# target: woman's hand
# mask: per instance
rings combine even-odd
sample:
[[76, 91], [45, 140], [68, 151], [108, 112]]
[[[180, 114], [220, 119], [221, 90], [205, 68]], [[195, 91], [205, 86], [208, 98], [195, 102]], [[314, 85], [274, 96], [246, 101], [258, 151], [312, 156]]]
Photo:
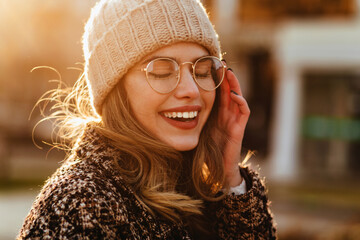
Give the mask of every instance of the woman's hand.
[[246, 125], [250, 114], [250, 110], [246, 101], [242, 94], [238, 80], [231, 69], [227, 68], [223, 82], [221, 86], [221, 95], [219, 113], [219, 125], [221, 129], [223, 137], [225, 137], [223, 144], [224, 150], [223, 157], [226, 180], [230, 187], [238, 186], [243, 181], [239, 171], [240, 156], [243, 137]]

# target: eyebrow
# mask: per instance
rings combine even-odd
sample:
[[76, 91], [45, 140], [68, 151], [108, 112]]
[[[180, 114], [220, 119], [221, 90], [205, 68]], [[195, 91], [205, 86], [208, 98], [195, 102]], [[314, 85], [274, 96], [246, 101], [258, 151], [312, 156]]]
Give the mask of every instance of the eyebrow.
[[[151, 57], [145, 59], [145, 60], [141, 62], [141, 65], [146, 64], [155, 59], [160, 58], [168, 58], [173, 60], [178, 63], [179, 63], [179, 59], [175, 57], [175, 58], [167, 56], [156, 55]], [[192, 60], [192, 62], [195, 62], [197, 59], [208, 56], [212, 56], [207, 54], [206, 54], [204, 55], [203, 55]]]
[[141, 65], [148, 63], [153, 60], [159, 58], [168, 58], [172, 59], [176, 61], [176, 59], [169, 57], [161, 56], [157, 55], [155, 56], [154, 56], [147, 58], [142, 62], [141, 61]]

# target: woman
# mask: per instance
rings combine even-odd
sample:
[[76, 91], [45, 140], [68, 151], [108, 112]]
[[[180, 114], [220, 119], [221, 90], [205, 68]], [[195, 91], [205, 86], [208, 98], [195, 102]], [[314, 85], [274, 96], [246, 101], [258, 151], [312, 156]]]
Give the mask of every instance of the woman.
[[[245, 127], [250, 113], [235, 75], [220, 59], [221, 55], [218, 38], [201, 3], [197, 0], [102, 0], [93, 9], [83, 37], [83, 45], [85, 61], [85, 73], [65, 100], [59, 100], [55, 106], [59, 108], [50, 118], [55, 118], [63, 124], [60, 133], [63, 138], [74, 141], [68, 158], [52, 177], [48, 180], [37, 198], [19, 234], [18, 239], [275, 239], [275, 232], [264, 187], [257, 174], [248, 168], [239, 167], [241, 146]], [[64, 91], [59, 89], [50, 95], [56, 102]]]

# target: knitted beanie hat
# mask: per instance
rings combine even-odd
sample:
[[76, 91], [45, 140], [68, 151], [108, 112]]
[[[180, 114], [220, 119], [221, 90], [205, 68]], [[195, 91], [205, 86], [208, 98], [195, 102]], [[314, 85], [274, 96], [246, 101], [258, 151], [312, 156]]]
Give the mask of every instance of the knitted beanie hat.
[[91, 97], [92, 103], [97, 113], [101, 115], [101, 109], [103, 101], [109, 93], [126, 73], [133, 66], [150, 53], [158, 49], [172, 44], [178, 42], [192, 42], [197, 43], [205, 47], [211, 55], [221, 57], [220, 47], [217, 35], [208, 17], [204, 8], [199, 0], [100, 0], [92, 10], [90, 17], [85, 27], [85, 31], [83, 37], [83, 47], [85, 62], [85, 74]]

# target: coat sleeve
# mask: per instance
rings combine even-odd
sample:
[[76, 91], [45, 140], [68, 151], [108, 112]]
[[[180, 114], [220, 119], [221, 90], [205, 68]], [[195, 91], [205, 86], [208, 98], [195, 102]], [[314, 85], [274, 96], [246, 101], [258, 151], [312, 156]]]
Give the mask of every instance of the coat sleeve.
[[206, 211], [212, 221], [214, 231], [215, 231], [219, 239], [276, 239], [276, 230], [273, 222], [273, 218], [269, 208], [269, 202], [266, 193], [265, 187], [258, 174], [246, 168], [241, 168], [241, 173], [247, 184], [247, 193], [239, 195], [232, 194], [228, 195], [219, 202], [206, 202]]
[[[126, 237], [129, 226], [125, 226], [127, 222], [126, 212], [120, 202], [115, 201], [111, 191], [103, 191], [99, 186], [107, 183], [97, 182], [99, 183], [90, 182], [85, 179], [71, 179], [64, 183], [51, 184], [47, 184], [35, 201], [31, 210], [25, 221], [17, 239], [115, 239], [123, 236]], [[124, 227], [118, 227], [123, 225]]]

